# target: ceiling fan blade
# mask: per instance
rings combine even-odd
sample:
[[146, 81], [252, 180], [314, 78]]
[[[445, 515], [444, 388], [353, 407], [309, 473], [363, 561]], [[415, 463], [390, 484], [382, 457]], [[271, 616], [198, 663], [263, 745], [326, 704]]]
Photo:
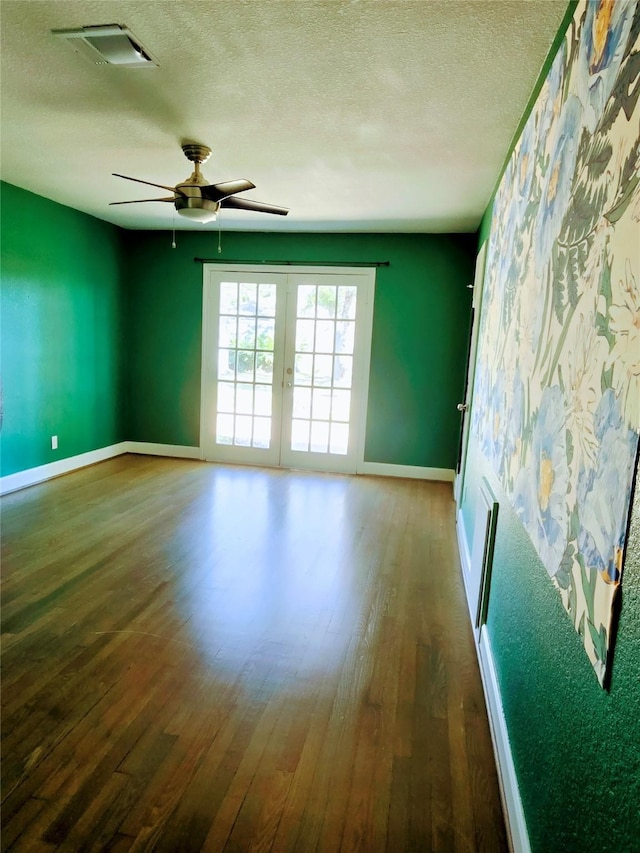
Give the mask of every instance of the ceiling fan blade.
[[221, 208], [226, 208], [246, 210], [275, 214], [286, 216], [290, 209], [247, 199], [230, 197], [223, 199], [220, 203]]
[[151, 182], [127, 176], [117, 173], [112, 173], [113, 176], [119, 177], [128, 180], [168, 190], [169, 191], [177, 193], [180, 195], [185, 195], [180, 190], [174, 187], [169, 186]]
[[130, 204], [134, 203], [151, 202], [169, 202], [173, 203], [176, 197], [171, 197], [169, 198], [147, 199], [139, 199], [127, 201], [120, 201], [108, 203], [111, 205]]
[[238, 180], [223, 182], [215, 184], [203, 186], [201, 187], [202, 197], [215, 202], [219, 201], [234, 194], [255, 188], [255, 186], [251, 181], [244, 179], [238, 179]]

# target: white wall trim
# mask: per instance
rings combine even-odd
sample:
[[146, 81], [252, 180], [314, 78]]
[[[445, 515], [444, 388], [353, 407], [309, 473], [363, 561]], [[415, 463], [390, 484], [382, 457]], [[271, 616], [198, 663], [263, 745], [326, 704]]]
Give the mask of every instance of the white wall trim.
[[456, 536], [458, 540], [458, 553], [460, 556], [460, 567], [462, 570], [462, 580], [464, 584], [464, 591], [470, 618], [476, 644], [476, 653], [477, 651], [477, 634], [475, 624], [475, 617], [472, 611], [470, 600], [469, 587], [469, 581], [471, 569], [471, 553], [467, 539], [467, 532], [464, 525], [464, 519], [461, 510], [458, 510], [456, 521]]
[[395, 477], [453, 482], [455, 473], [454, 469], [436, 468], [390, 464], [386, 463], [370, 462], [365, 461], [358, 466], [357, 474], [365, 474], [387, 476]]
[[460, 560], [463, 573], [463, 577], [466, 588], [467, 580], [467, 576], [471, 567], [471, 559], [464, 519], [461, 510], [458, 509], [456, 521], [456, 531]]
[[[478, 632], [473, 623], [471, 615], [472, 627], [491, 732], [505, 817], [509, 836], [511, 850], [515, 853], [531, 853], [525, 816], [520, 796], [515, 766], [513, 760], [497, 675], [487, 627], [484, 623]], [[458, 510], [456, 522], [456, 531], [460, 561], [466, 593], [468, 598], [467, 580], [471, 564], [471, 556], [462, 512]]]
[[5, 476], [0, 478], [0, 495], [7, 494], [93, 464], [127, 453], [162, 456], [189, 459], [201, 459], [199, 447], [158, 444], [143, 442], [124, 441], [116, 444], [88, 452]]
[[163, 444], [144, 442], [126, 441], [126, 452], [134, 454], [150, 455], [188, 459], [201, 459], [201, 454], [200, 447]]
[[127, 441], [116, 444], [42, 465], [9, 475], [0, 478], [0, 494], [6, 494], [47, 480], [108, 459], [123, 454], [127, 452]]
[[[125, 441], [117, 444], [9, 475], [0, 478], [0, 495], [21, 489], [110, 458], [127, 453], [199, 460], [203, 459], [200, 447], [129, 441]], [[453, 482], [455, 471], [451, 469], [432, 468], [381, 463], [364, 462], [359, 468], [357, 473], [416, 479]]]
[[489, 717], [491, 731], [508, 831], [510, 836], [511, 847], [514, 853], [531, 853], [526, 821], [519, 792], [517, 777], [511, 751], [509, 738], [493, 656], [487, 628], [483, 625], [480, 632], [479, 642], [477, 646], [482, 680]]

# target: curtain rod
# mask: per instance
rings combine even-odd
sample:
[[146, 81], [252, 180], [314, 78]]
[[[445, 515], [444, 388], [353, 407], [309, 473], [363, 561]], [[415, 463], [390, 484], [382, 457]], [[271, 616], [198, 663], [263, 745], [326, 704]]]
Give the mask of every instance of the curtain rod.
[[253, 265], [264, 265], [281, 266], [285, 265], [300, 266], [325, 266], [348, 267], [386, 267], [390, 266], [390, 261], [381, 261], [361, 262], [347, 261], [343, 262], [335, 261], [302, 261], [280, 260], [259, 260], [208, 258], [193, 257], [195, 263], [218, 263]]

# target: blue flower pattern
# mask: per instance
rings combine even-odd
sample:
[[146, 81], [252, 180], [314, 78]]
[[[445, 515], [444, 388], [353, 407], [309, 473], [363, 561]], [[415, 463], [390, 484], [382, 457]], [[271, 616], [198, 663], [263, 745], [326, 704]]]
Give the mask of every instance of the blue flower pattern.
[[[622, 560], [638, 446], [638, 425], [627, 422], [618, 389], [614, 390], [607, 353], [621, 354], [620, 333], [609, 318], [627, 316], [621, 309], [613, 310], [612, 281], [632, 278], [619, 270], [631, 264], [634, 281], [640, 281], [637, 247], [629, 244], [632, 217], [640, 212], [640, 190], [621, 166], [631, 157], [633, 117], [622, 100], [629, 89], [630, 59], [640, 44], [630, 45], [633, 19], [640, 4], [607, 0], [581, 1], [503, 176], [494, 204], [488, 247], [471, 427], [485, 456], [492, 465], [579, 632], [597, 676], [603, 684], [610, 655], [613, 600], [622, 575]], [[595, 327], [605, 360], [589, 365], [584, 404], [594, 453], [578, 453], [577, 421], [570, 419], [581, 391], [582, 371], [571, 369], [586, 317]], [[605, 181], [627, 180], [607, 193], [599, 191]], [[612, 216], [606, 206], [615, 197], [617, 208]], [[600, 397], [594, 401], [592, 388], [601, 389]]]

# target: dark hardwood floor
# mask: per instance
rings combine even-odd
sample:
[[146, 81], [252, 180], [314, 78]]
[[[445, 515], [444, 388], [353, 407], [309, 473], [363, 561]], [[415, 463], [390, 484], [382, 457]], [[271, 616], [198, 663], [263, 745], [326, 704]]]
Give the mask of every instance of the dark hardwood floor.
[[343, 851], [505, 851], [507, 845], [488, 725], [456, 551], [452, 494], [450, 484], [244, 468], [126, 455], [2, 498], [2, 850], [18, 851]]

